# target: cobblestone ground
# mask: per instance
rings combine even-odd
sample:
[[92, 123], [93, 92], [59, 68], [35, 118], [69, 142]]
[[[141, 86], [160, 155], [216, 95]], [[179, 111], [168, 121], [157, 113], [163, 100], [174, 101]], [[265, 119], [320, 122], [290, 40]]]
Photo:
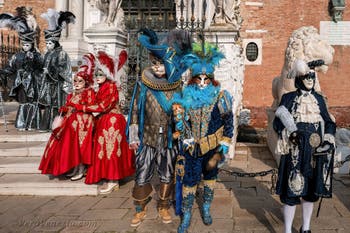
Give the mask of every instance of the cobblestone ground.
[[[132, 177], [122, 182], [120, 189], [106, 196], [78, 196], [74, 197], [60, 196], [0, 196], [0, 232], [58, 232], [62, 233], [115, 232], [175, 232], [179, 223], [179, 217], [174, 215], [174, 223], [166, 224], [161, 223], [156, 210], [157, 194], [153, 193], [153, 201], [148, 205], [147, 218], [139, 227], [133, 228], [129, 226], [133, 213], [133, 201], [131, 197], [131, 190], [133, 186]], [[281, 211], [281, 205], [277, 196], [271, 194], [271, 176], [248, 178], [239, 178], [221, 173], [215, 192], [215, 197], [212, 207], [213, 225], [205, 226], [202, 222], [198, 208], [198, 203], [194, 206], [192, 223], [189, 230], [190, 233], [218, 232], [225, 233], [278, 233], [283, 232], [283, 217]], [[345, 233], [350, 232], [350, 180], [349, 175], [336, 175], [334, 181], [334, 194], [332, 199], [323, 199], [320, 216], [316, 219], [317, 202], [312, 220], [312, 232], [323, 233]], [[235, 157], [229, 164], [229, 169], [239, 172], [249, 172], [267, 170], [276, 166], [266, 146], [253, 144], [237, 148], [237, 153]], [[294, 233], [301, 225], [301, 211], [298, 206], [294, 223]], [[153, 182], [156, 189], [157, 183]]]

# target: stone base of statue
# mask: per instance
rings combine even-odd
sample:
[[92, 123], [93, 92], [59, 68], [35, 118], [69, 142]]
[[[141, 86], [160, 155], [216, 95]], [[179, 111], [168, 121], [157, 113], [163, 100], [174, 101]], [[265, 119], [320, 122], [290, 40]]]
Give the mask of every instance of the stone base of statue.
[[78, 62], [81, 61], [82, 56], [87, 53], [88, 53], [88, 44], [82, 39], [72, 39], [69, 38], [62, 40], [60, 43], [65, 51], [67, 52], [69, 56], [73, 67], [77, 67], [79, 66]]
[[235, 26], [233, 24], [229, 24], [225, 22], [221, 22], [223, 23], [215, 23], [211, 24], [209, 28], [208, 29], [208, 30], [213, 31], [233, 31], [237, 30]]
[[106, 24], [100, 24], [102, 23], [98, 24], [97, 24], [90, 28], [84, 31], [84, 35], [87, 39], [89, 51], [94, 51], [94, 49], [98, 47], [101, 48], [105, 48], [104, 50], [110, 55], [114, 57], [115, 57], [119, 54], [122, 49], [126, 48], [127, 41], [127, 37], [126, 32], [122, 30], [114, 27], [107, 27]]

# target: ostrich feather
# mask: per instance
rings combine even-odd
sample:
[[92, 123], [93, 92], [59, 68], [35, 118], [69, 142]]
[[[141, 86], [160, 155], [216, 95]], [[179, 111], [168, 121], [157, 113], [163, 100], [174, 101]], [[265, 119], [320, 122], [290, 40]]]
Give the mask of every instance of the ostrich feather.
[[55, 9], [53, 9], [49, 8], [46, 13], [41, 14], [41, 17], [47, 21], [48, 22], [48, 26], [47, 30], [52, 31], [57, 29], [58, 25], [58, 19], [60, 15]]
[[0, 15], [0, 28], [8, 28], [12, 30], [15, 30], [20, 33], [23, 33], [26, 32], [31, 30], [29, 29], [25, 19], [20, 17], [14, 16], [11, 14], [7, 13], [3, 13], [1, 14]]
[[72, 23], [74, 24], [75, 22], [75, 18], [76, 18], [74, 14], [72, 12], [68, 11], [60, 11], [59, 14], [60, 15], [57, 22], [59, 27], [61, 28], [65, 28], [67, 24]]

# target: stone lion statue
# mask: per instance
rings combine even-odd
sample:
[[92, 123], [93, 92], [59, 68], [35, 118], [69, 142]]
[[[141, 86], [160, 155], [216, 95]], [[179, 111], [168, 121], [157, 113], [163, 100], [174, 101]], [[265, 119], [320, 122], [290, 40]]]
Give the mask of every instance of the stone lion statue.
[[[328, 65], [332, 63], [333, 59], [334, 49], [326, 42], [321, 39], [316, 28], [312, 26], [304, 26], [294, 31], [289, 39], [285, 54], [285, 60], [284, 65], [282, 69], [281, 76], [275, 78], [272, 83], [272, 94], [274, 98], [273, 108], [277, 107], [283, 94], [295, 90], [294, 83], [294, 79], [290, 79], [287, 77], [292, 65], [296, 59], [301, 59], [307, 62], [318, 59], [322, 59], [325, 61], [325, 65], [324, 65], [315, 70], [320, 72], [326, 73], [328, 69]], [[320, 92], [320, 87], [317, 79], [315, 89]]]
[[[293, 64], [296, 59], [301, 59], [307, 62], [319, 59], [324, 59], [325, 65], [317, 68], [316, 71], [326, 73], [328, 69], [328, 66], [333, 62], [334, 49], [326, 42], [321, 39], [316, 28], [312, 26], [304, 26], [294, 31], [288, 41], [288, 42], [285, 54], [285, 61], [280, 76], [275, 78], [272, 83], [272, 93], [274, 100], [271, 108], [267, 110], [268, 118], [267, 141], [268, 145], [276, 160], [279, 164], [279, 155], [276, 155], [274, 151], [276, 147], [277, 139], [277, 135], [273, 129], [272, 123], [275, 116], [275, 111], [279, 104], [283, 94], [296, 90], [293, 79], [288, 78], [288, 74], [291, 69]], [[321, 90], [318, 79], [316, 79], [315, 90], [320, 92]]]

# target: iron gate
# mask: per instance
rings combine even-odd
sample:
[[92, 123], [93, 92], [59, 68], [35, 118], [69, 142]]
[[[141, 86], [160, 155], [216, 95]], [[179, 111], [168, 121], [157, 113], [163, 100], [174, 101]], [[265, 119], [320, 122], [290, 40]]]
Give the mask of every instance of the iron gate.
[[[176, 28], [188, 30], [193, 34], [203, 33], [203, 29], [205, 21], [205, 15], [204, 15], [196, 20], [194, 16], [195, 2], [194, 0], [186, 0], [191, 2], [190, 9], [186, 9], [191, 13], [191, 17], [185, 18], [184, 14], [185, 5], [184, 0], [179, 1], [178, 15], [176, 15], [176, 4], [174, 0], [127, 0], [122, 2], [122, 7], [124, 10], [124, 19], [126, 28], [128, 35], [127, 47], [128, 53], [128, 64], [127, 73], [128, 79], [127, 84], [126, 103], [124, 113], [128, 112], [129, 104], [135, 82], [138, 80], [141, 75], [141, 71], [146, 67], [150, 65], [148, 59], [148, 51], [140, 46], [139, 45], [137, 40], [138, 36], [138, 31], [142, 28], [149, 28], [154, 30], [157, 34], [160, 41], [167, 33], [169, 31]], [[206, 12], [207, 0], [203, 0], [202, 12]]]

